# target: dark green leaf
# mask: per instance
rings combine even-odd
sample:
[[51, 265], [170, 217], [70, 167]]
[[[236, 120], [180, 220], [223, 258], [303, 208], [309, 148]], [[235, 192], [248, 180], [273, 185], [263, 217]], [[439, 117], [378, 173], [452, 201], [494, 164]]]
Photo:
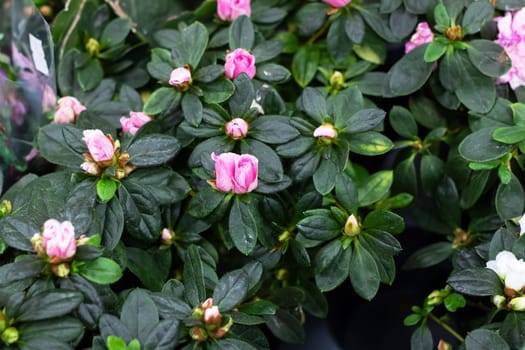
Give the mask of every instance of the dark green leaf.
[[501, 157], [512, 150], [512, 145], [503, 144], [493, 140], [492, 136], [495, 128], [483, 128], [468, 135], [459, 145], [459, 152], [461, 156], [469, 161], [478, 162], [485, 162], [497, 159]]
[[123, 42], [131, 30], [132, 24], [131, 20], [128, 18], [115, 18], [106, 25], [102, 33], [100, 40], [100, 44], [104, 47], [110, 47], [114, 46]]
[[358, 295], [367, 300], [371, 300], [375, 296], [379, 289], [380, 281], [379, 273], [377, 265], [372, 255], [362, 246], [356, 246], [353, 252], [349, 272], [350, 280], [354, 289]]
[[259, 229], [259, 221], [257, 217], [259, 215], [252, 202], [248, 202], [242, 199], [238, 196], [236, 196], [229, 215], [229, 227], [230, 235], [235, 245], [239, 251], [247, 255], [255, 248]]
[[402, 217], [390, 211], [384, 210], [374, 210], [367, 215], [363, 223], [363, 226], [368, 229], [376, 229], [388, 232], [388, 233], [397, 234], [402, 233], [405, 227], [404, 222]]
[[409, 110], [403, 107], [399, 106], [394, 106], [389, 113], [389, 120], [392, 127], [398, 134], [404, 137], [412, 139], [418, 135], [418, 129], [417, 124], [413, 116]]
[[494, 8], [492, 4], [488, 1], [475, 1], [468, 6], [461, 23], [461, 27], [465, 34], [474, 34], [480, 31], [483, 25], [487, 22], [492, 20], [494, 16]]
[[181, 105], [185, 120], [191, 125], [197, 127], [199, 126], [202, 120], [203, 116], [203, 106], [199, 98], [195, 94], [189, 93], [185, 93], [182, 99]]
[[424, 61], [424, 54], [428, 45], [424, 44], [415, 48], [396, 62], [389, 72], [389, 82], [388, 87], [395, 96], [401, 96], [408, 95], [420, 89], [428, 79], [432, 71], [432, 64]]
[[354, 114], [347, 120], [345, 132], [350, 133], [350, 134], [363, 132], [372, 130], [380, 124], [384, 119], [386, 114], [383, 110], [375, 108], [370, 108], [368, 109], [363, 109], [358, 112]]
[[500, 45], [488, 40], [479, 39], [470, 41], [467, 50], [470, 60], [475, 67], [482, 73], [491, 77], [499, 77], [508, 71], [511, 67], [511, 61], [504, 49]]
[[403, 266], [404, 269], [411, 269], [424, 268], [428, 267], [433, 266], [445, 260], [450, 257], [454, 250], [450, 242], [436, 242], [438, 243], [433, 243], [418, 250], [409, 257], [405, 262]]
[[520, 312], [510, 312], [506, 316], [500, 329], [500, 334], [511, 347], [513, 349], [519, 349], [524, 344], [525, 340], [525, 315]]
[[317, 46], [309, 45], [305, 45], [298, 50], [295, 54], [293, 58], [291, 67], [293, 76], [298, 85], [305, 88], [312, 80], [315, 76], [319, 64], [320, 56], [320, 51]]
[[193, 306], [199, 306], [206, 298], [206, 291], [204, 277], [203, 263], [197, 246], [191, 245], [187, 250], [185, 258], [185, 262], [183, 268], [183, 274], [185, 285], [184, 292], [186, 300]]
[[324, 215], [316, 215], [308, 216], [303, 219], [297, 223], [297, 227], [302, 234], [309, 239], [321, 241], [326, 241], [334, 238], [341, 233], [342, 225], [338, 221], [333, 218], [328, 210], [327, 210]]
[[411, 350], [431, 350], [434, 348], [432, 334], [430, 330], [427, 325], [422, 325], [416, 329], [413, 333], [411, 337]]
[[152, 330], [159, 321], [158, 311], [153, 301], [146, 291], [140, 289], [136, 289], [129, 293], [122, 307], [120, 319], [127, 328], [130, 334], [133, 338], [138, 338], [143, 343], [148, 337]]
[[234, 50], [238, 48], [242, 48], [246, 50], [251, 50], [253, 46], [254, 42], [254, 30], [253, 25], [249, 17], [242, 15], [236, 18], [230, 27], [229, 34], [229, 40], [230, 50]]
[[[490, 111], [496, 102], [496, 90], [492, 78], [481, 74], [475, 66], [471, 62], [466, 53], [461, 51], [455, 51], [454, 55], [457, 56], [459, 66], [458, 67], [461, 73], [458, 84], [455, 90], [456, 95], [463, 104], [474, 112], [481, 113], [486, 113]], [[484, 2], [475, 2], [479, 4]], [[491, 8], [493, 7], [487, 3]]]
[[149, 97], [144, 106], [144, 113], [151, 115], [156, 115], [166, 111], [170, 105], [175, 105], [176, 107], [179, 103], [181, 98], [181, 94], [177, 92], [174, 88], [170, 87], [162, 87], [155, 90]]
[[469, 333], [465, 339], [465, 346], [466, 350], [491, 350], [495, 349], [502, 350], [510, 350], [510, 348], [503, 338], [499, 334], [492, 330], [486, 329], [477, 329]]
[[181, 147], [177, 139], [169, 135], [157, 134], [151, 134], [142, 137], [132, 143], [129, 147], [127, 151], [130, 157], [130, 162], [134, 165], [140, 167], [144, 167], [160, 165], [170, 160], [177, 154]]
[[127, 254], [128, 262], [127, 267], [140, 281], [145, 287], [153, 291], [158, 291], [161, 289], [169, 275], [171, 266], [171, 254], [169, 250], [147, 251], [139, 248], [129, 247], [127, 249]]
[[497, 214], [504, 220], [522, 216], [525, 203], [524, 195], [525, 196], [523, 188], [518, 178], [513, 173], [510, 182], [507, 184], [500, 183], [497, 190], [495, 202]]
[[288, 343], [300, 344], [304, 342], [305, 335], [303, 327], [297, 318], [292, 315], [287, 311], [283, 309], [278, 309], [276, 315], [266, 317], [267, 322], [266, 323], [271, 332], [278, 338]]
[[333, 290], [347, 279], [350, 269], [350, 264], [352, 257], [352, 251], [350, 248], [344, 249], [340, 240], [333, 240], [318, 251], [314, 259], [315, 275], [316, 284], [322, 292]]
[[17, 321], [21, 322], [32, 321], [37, 321], [66, 315], [77, 308], [84, 297], [79, 292], [57, 289], [38, 292], [23, 303], [18, 310]]
[[503, 294], [503, 286], [497, 274], [490, 269], [482, 267], [480, 268], [468, 268], [454, 272], [449, 278], [447, 282], [449, 284], [457, 291], [464, 294], [478, 296], [490, 296]]
[[214, 305], [217, 305], [221, 311], [229, 311], [240, 303], [245, 298], [248, 291], [248, 280], [246, 275], [243, 270], [236, 270], [225, 274], [219, 281], [216, 286], [213, 293], [213, 299]]

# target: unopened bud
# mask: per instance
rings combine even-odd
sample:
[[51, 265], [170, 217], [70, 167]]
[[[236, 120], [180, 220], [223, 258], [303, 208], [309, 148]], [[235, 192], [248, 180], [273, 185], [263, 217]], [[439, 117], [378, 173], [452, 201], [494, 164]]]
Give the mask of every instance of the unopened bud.
[[217, 306], [213, 306], [211, 307], [206, 309], [204, 312], [203, 320], [206, 325], [216, 326], [220, 326], [222, 319], [222, 315], [221, 315], [218, 307]]
[[356, 217], [352, 213], [348, 218], [345, 225], [344, 230], [345, 235], [352, 237], [354, 237], [360, 234], [361, 230], [360, 224], [359, 223]]
[[438, 305], [442, 303], [444, 294], [439, 290], [435, 290], [429, 294], [427, 298], [427, 303], [430, 305]]
[[334, 71], [330, 78], [330, 85], [333, 90], [340, 90], [344, 87], [345, 83], [345, 80], [343, 74], [339, 71]]
[[89, 55], [89, 56], [94, 57], [92, 58], [98, 57], [100, 50], [100, 44], [96, 39], [92, 38], [90, 38], [86, 44], [85, 47], [86, 50]]
[[227, 323], [223, 326], [217, 329], [217, 330], [210, 334], [214, 339], [219, 339], [225, 336], [228, 332], [234, 323], [232, 318], [230, 317]]
[[458, 41], [463, 39], [463, 34], [462, 27], [458, 25], [454, 25], [448, 28], [447, 27], [446, 34], [447, 38], [452, 41]]
[[506, 304], [506, 300], [505, 296], [501, 295], [496, 295], [492, 297], [492, 301], [495, 306], [499, 309], [501, 309], [505, 308]]
[[511, 300], [508, 305], [509, 308], [515, 311], [525, 311], [525, 297], [516, 297]]
[[10, 328], [5, 329], [0, 336], [0, 338], [5, 344], [10, 345], [16, 343], [19, 339], [19, 333], [17, 329], [13, 327], [8, 327]]
[[278, 281], [285, 281], [287, 278], [289, 274], [287, 269], [283, 268], [281, 268], [276, 271], [275, 276]]
[[167, 245], [172, 245], [175, 239], [175, 234], [172, 230], [168, 228], [164, 228], [161, 233], [161, 240], [162, 244]]
[[71, 270], [70, 267], [68, 263], [59, 263], [61, 264], [53, 265], [52, 265], [51, 269], [54, 275], [58, 277], [67, 277], [69, 274]]
[[202, 309], [198, 307], [194, 309], [191, 317], [195, 319], [202, 320], [204, 313], [203, 309]]
[[35, 233], [31, 239], [31, 243], [35, 252], [40, 256], [46, 255], [45, 254], [45, 249], [43, 245], [43, 238], [41, 234], [39, 233]]
[[3, 200], [0, 204], [0, 218], [1, 218], [10, 214], [11, 214], [12, 210], [12, 205], [10, 201], [8, 200]]
[[195, 326], [190, 329], [190, 335], [192, 339], [198, 342], [203, 342], [207, 340], [208, 339], [208, 335], [205, 329], [198, 327]]
[[438, 350], [451, 350], [453, 349], [451, 344], [441, 339], [438, 344]]

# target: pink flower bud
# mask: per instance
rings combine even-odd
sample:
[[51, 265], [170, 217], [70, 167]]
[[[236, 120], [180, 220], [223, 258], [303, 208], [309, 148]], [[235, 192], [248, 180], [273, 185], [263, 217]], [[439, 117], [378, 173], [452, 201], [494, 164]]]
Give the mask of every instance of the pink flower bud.
[[190, 70], [186, 67], [180, 67], [173, 70], [170, 75], [169, 84], [177, 88], [184, 88], [192, 82], [192, 79]]
[[123, 132], [127, 132], [133, 135], [135, 135], [140, 128], [145, 124], [152, 120], [150, 116], [142, 112], [129, 112], [130, 117], [128, 118], [123, 116], [119, 119], [122, 127]]
[[217, 0], [217, 14], [220, 19], [224, 21], [231, 21], [235, 20], [238, 16], [242, 15], [251, 16], [251, 9], [250, 0]]
[[225, 74], [229, 79], [233, 79], [241, 73], [246, 73], [251, 80], [255, 75], [256, 71], [255, 62], [255, 56], [248, 51], [242, 48], [238, 48], [231, 52], [228, 52], [226, 56], [226, 61], [224, 65]]
[[161, 241], [163, 244], [170, 245], [173, 243], [175, 237], [174, 236], [174, 232], [171, 230], [167, 228], [164, 228], [161, 232]]
[[55, 108], [56, 102], [57, 104], [56, 94], [55, 92], [50, 85], [46, 84], [43, 89], [42, 98], [42, 108], [44, 112], [47, 112]]
[[93, 130], [83, 130], [83, 140], [86, 144], [88, 148], [90, 154], [94, 161], [107, 161], [112, 159], [115, 152], [113, 141], [106, 136], [101, 130], [97, 129]]
[[226, 132], [229, 136], [235, 140], [245, 137], [248, 131], [248, 124], [244, 119], [240, 118], [235, 118], [227, 123], [225, 127], [226, 131]]
[[79, 102], [75, 97], [66, 96], [59, 99], [54, 118], [54, 122], [59, 123], [73, 123], [80, 113], [87, 108]]
[[227, 192], [232, 191], [237, 194], [241, 194], [253, 191], [258, 185], [258, 160], [255, 156], [247, 154], [240, 155], [228, 152], [229, 153], [223, 153], [218, 156], [212, 153], [212, 158], [215, 162], [215, 166], [216, 180], [215, 185], [220, 191]]
[[323, 137], [331, 139], [335, 139], [337, 136], [337, 131], [333, 125], [333, 124], [326, 122], [328, 123], [324, 123], [320, 126], [314, 130], [314, 132], [313, 136], [316, 137]]
[[207, 298], [202, 304], [201, 302], [200, 308], [203, 310], [205, 310], [212, 307], [213, 305], [213, 298]]
[[203, 319], [205, 324], [212, 325], [220, 325], [222, 319], [222, 315], [221, 315], [218, 307], [216, 306], [211, 306], [211, 307], [204, 310], [204, 314]]
[[423, 44], [428, 43], [433, 41], [433, 34], [427, 22], [420, 22], [416, 28], [416, 32], [412, 36], [409, 42], [405, 43], [405, 53], [407, 53], [414, 49], [414, 48]]
[[321, 0], [324, 2], [330, 5], [331, 7], [338, 8], [346, 6], [347, 4], [351, 2], [351, 0]]
[[68, 260], [74, 256], [76, 252], [76, 244], [74, 228], [70, 221], [65, 221], [61, 223], [54, 219], [49, 219], [44, 224], [42, 234], [43, 240], [42, 244], [46, 253], [54, 264], [55, 263]]
[[99, 175], [100, 169], [96, 163], [87, 161], [87, 162], [82, 163], [80, 167], [87, 173], [91, 175]]
[[58, 107], [54, 115], [54, 117], [53, 121], [56, 123], [65, 124], [69, 124], [74, 122], [76, 118], [76, 115], [71, 107], [67, 106], [63, 106], [65, 107]]

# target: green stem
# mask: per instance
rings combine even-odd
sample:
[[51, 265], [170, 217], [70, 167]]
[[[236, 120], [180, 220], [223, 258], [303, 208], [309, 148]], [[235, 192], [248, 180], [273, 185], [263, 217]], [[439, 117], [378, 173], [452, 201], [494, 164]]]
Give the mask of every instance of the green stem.
[[465, 339], [455, 330], [449, 325], [431, 313], [430, 312], [427, 316], [440, 326], [461, 342], [464, 342]]
[[326, 32], [329, 27], [331, 23], [331, 21], [329, 20], [327, 21], [326, 21], [320, 29], [310, 37], [307, 43], [307, 44], [311, 45], [312, 44], [321, 36]]

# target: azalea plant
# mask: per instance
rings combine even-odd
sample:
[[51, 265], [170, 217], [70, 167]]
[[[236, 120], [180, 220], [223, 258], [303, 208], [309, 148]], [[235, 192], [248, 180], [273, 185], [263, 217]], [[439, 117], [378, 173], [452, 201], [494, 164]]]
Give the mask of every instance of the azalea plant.
[[[410, 349], [524, 349], [525, 343], [525, 0], [290, 0], [207, 0], [201, 1], [143, 0], [0, 0], [0, 349], [268, 349], [278, 342], [303, 343], [307, 319], [330, 317], [329, 292], [347, 286], [360, 298], [371, 301], [395, 282], [398, 269], [447, 269], [447, 276], [421, 300], [412, 300], [400, 327], [411, 327]], [[429, 233], [433, 238], [417, 246], [402, 263], [397, 256], [405, 248], [399, 241], [419, 241], [418, 231]]]

